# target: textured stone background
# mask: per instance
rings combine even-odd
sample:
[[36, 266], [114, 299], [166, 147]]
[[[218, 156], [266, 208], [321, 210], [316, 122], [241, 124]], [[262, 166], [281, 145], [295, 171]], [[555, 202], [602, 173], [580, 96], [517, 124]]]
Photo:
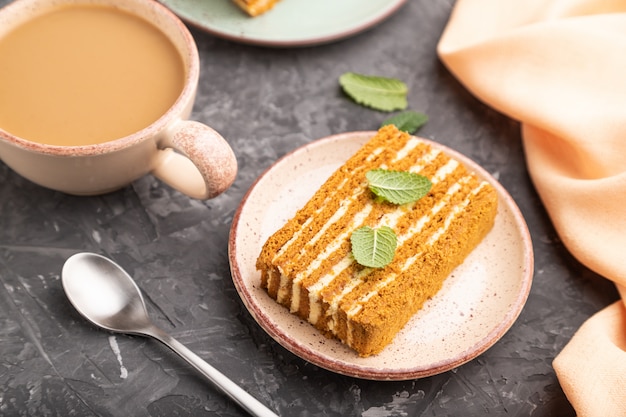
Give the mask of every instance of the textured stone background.
[[[435, 47], [453, 5], [451, 0], [411, 0], [400, 12], [375, 28], [352, 38], [327, 45], [295, 49], [274, 49], [236, 44], [192, 28], [202, 59], [201, 80], [193, 118], [211, 125], [225, 136], [237, 154], [240, 170], [237, 181], [226, 193], [211, 201], [192, 201], [148, 176], [117, 192], [98, 197], [79, 198], [44, 189], [26, 181], [0, 162], [0, 416], [243, 416], [243, 412], [168, 350], [150, 339], [111, 334], [93, 328], [71, 308], [61, 289], [60, 272], [65, 258], [78, 251], [94, 251], [112, 257], [129, 271], [147, 296], [150, 311], [159, 325], [283, 416], [480, 416], [485, 415], [574, 417], [550, 363], [585, 319], [617, 298], [612, 285], [577, 263], [562, 246], [526, 174], [518, 124], [478, 102], [446, 71], [436, 57]], [[279, 346], [256, 324], [242, 304], [230, 278], [227, 242], [232, 216], [245, 192], [259, 175], [283, 154], [323, 136], [347, 131], [376, 129], [387, 115], [355, 105], [340, 92], [336, 79], [345, 71], [396, 77], [408, 83], [410, 108], [427, 113], [431, 119], [419, 134], [459, 150], [480, 163], [506, 186], [526, 217], [534, 243], [536, 262], [534, 283], [526, 307], [509, 332], [483, 355], [458, 369], [428, 378], [399, 382], [374, 382], [337, 375], [307, 363]]]

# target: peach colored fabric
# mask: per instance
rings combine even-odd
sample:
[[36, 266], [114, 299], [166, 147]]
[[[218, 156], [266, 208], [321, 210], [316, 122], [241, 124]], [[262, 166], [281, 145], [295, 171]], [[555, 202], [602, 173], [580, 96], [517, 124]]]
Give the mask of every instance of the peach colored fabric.
[[[439, 58], [465, 87], [482, 101], [521, 123], [528, 168], [534, 184], [563, 242], [575, 257], [588, 267], [615, 283], [626, 301], [626, 0], [458, 0], [438, 45]], [[618, 302], [590, 318], [557, 357], [554, 366], [563, 389], [579, 416], [626, 416], [626, 310], [623, 303]]]

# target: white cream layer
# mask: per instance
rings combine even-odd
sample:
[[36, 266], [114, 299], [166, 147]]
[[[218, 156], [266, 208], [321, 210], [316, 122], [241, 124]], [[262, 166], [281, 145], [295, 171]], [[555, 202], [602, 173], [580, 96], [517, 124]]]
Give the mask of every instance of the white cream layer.
[[[321, 291], [329, 285], [344, 270], [354, 261], [351, 255], [348, 255], [314, 284], [308, 287], [309, 297], [309, 322], [316, 324], [320, 318], [322, 313]], [[365, 277], [372, 270], [365, 268], [358, 277], [353, 277], [352, 281], [336, 296], [331, 301], [327, 312], [330, 316], [328, 326], [331, 332], [337, 319], [338, 307], [341, 300], [363, 282]], [[423, 216], [406, 234], [399, 236], [398, 247], [412, 236], [420, 232], [423, 227], [437, 212], [441, 210], [450, 199], [452, 195], [461, 189], [461, 184], [455, 183], [448, 190], [442, 201], [432, 209], [430, 215]], [[448, 163], [439, 168], [431, 180], [434, 185], [440, 182], [453, 172], [459, 165], [457, 161], [451, 159]], [[407, 211], [397, 210], [386, 214], [380, 220], [378, 226], [386, 225], [394, 229], [397, 222]], [[433, 150], [427, 154], [411, 168], [411, 172], [419, 172], [439, 154], [438, 150]], [[337, 248], [350, 232], [341, 235], [330, 245]], [[467, 182], [469, 176], [461, 180]], [[406, 209], [410, 210], [413, 203]], [[292, 307], [293, 303], [295, 297], [292, 297]], [[307, 269], [306, 276], [310, 274]], [[355, 226], [349, 230], [355, 230]], [[296, 286], [292, 287], [295, 291]], [[298, 285], [298, 294], [300, 290]]]

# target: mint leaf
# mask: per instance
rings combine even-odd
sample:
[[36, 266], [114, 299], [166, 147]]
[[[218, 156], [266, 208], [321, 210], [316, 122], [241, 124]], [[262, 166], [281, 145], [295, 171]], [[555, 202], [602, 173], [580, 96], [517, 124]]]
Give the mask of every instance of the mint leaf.
[[428, 117], [426, 114], [413, 111], [406, 111], [389, 118], [382, 123], [381, 127], [391, 124], [395, 125], [399, 130], [412, 134], [416, 132], [420, 128], [428, 121]]
[[394, 204], [403, 204], [419, 200], [429, 192], [432, 186], [431, 181], [424, 176], [406, 171], [397, 171], [381, 169], [367, 171], [366, 177], [369, 182], [369, 187], [372, 192], [379, 197]]
[[382, 226], [378, 229], [374, 229], [368, 226], [363, 226], [353, 232], [351, 236], [352, 252], [356, 261], [363, 266], [375, 268], [382, 268], [392, 261], [395, 254], [395, 250], [397, 245], [397, 237], [393, 230], [387, 226]]
[[376, 76], [370, 76], [349, 72], [340, 76], [339, 82], [345, 93], [359, 104], [383, 111], [404, 110], [407, 106], [407, 97], [408, 87], [401, 81], [396, 79]]

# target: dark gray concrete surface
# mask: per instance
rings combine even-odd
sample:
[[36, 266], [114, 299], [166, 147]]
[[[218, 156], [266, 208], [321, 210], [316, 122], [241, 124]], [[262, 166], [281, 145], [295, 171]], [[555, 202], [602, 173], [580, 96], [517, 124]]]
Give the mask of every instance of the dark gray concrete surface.
[[[148, 176], [117, 192], [97, 197], [75, 197], [45, 189], [26, 181], [0, 162], [0, 416], [244, 416], [244, 412], [171, 352], [150, 339], [111, 334], [94, 328], [73, 310], [61, 289], [60, 270], [66, 258], [79, 251], [97, 252], [113, 258], [133, 275], [146, 296], [154, 321], [282, 416], [574, 416], [550, 363], [585, 319], [618, 298], [612, 284], [581, 266], [563, 247], [528, 177], [518, 124], [474, 99], [438, 61], [435, 48], [453, 5], [451, 0], [411, 0], [393, 17], [372, 29], [346, 40], [316, 47], [275, 49], [237, 44], [192, 28], [202, 59], [201, 80], [193, 117], [221, 132], [236, 152], [240, 169], [236, 182], [226, 193], [210, 201], [191, 200]], [[535, 251], [535, 277], [529, 299], [518, 320], [497, 344], [474, 360], [454, 370], [423, 379], [397, 382], [375, 382], [338, 375], [299, 359], [276, 343], [258, 326], [242, 304], [230, 277], [227, 246], [230, 224], [241, 199], [256, 178], [283, 154], [319, 138], [347, 131], [376, 129], [388, 115], [356, 105], [341, 92], [337, 78], [346, 71], [400, 78], [408, 84], [410, 109], [427, 113], [431, 119], [419, 134], [449, 146], [478, 161], [503, 184], [518, 204], [530, 228]]]

